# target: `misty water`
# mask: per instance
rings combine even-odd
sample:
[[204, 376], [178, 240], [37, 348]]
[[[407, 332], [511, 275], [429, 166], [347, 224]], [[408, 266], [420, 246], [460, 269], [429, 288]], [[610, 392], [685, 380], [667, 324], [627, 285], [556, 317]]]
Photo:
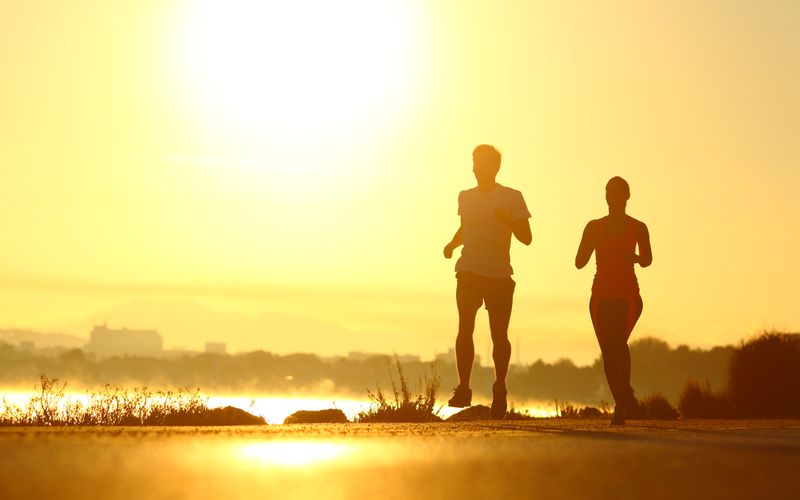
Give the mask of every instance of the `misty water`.
[[[368, 410], [371, 404], [368, 399], [358, 399], [351, 395], [335, 396], [316, 396], [312, 394], [288, 395], [206, 395], [200, 394], [210, 408], [230, 406], [239, 408], [255, 415], [264, 417], [268, 424], [282, 424], [285, 418], [299, 410], [309, 410], [313, 411], [333, 408], [341, 410], [352, 422], [360, 412]], [[515, 404], [515, 408], [520, 411], [526, 411], [533, 417], [551, 417], [556, 415], [554, 403], [536, 402], [528, 402], [524, 404]], [[29, 391], [16, 390], [0, 391], [4, 402], [22, 408], [26, 407], [35, 394]], [[86, 405], [89, 401], [90, 397], [87, 391], [65, 391], [65, 397], [61, 404], [62, 408], [69, 402], [80, 402]], [[437, 407], [439, 416], [446, 419], [462, 409], [448, 407], [444, 401], [440, 401]], [[474, 404], [490, 404], [490, 400], [482, 401], [476, 400]], [[4, 410], [4, 404], [0, 401], [0, 411]]]

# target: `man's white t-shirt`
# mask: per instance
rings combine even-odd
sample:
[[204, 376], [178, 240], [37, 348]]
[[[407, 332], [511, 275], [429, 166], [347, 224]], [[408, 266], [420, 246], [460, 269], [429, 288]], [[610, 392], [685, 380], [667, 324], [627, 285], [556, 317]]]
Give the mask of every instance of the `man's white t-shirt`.
[[531, 217], [521, 192], [496, 183], [496, 188], [488, 192], [482, 192], [477, 187], [459, 192], [458, 203], [458, 213], [461, 217], [463, 232], [463, 245], [461, 256], [456, 263], [455, 268], [456, 272], [465, 271], [472, 272], [486, 277], [501, 278], [512, 276], [513, 272], [510, 262], [510, 247], [512, 232], [510, 227], [494, 218], [496, 209], [501, 209], [514, 220], [526, 219]]

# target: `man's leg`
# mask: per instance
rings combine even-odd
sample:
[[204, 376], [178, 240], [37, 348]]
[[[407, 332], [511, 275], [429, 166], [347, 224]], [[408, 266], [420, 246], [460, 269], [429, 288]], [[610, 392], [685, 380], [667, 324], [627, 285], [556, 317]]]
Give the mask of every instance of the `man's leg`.
[[494, 311], [490, 310], [489, 313], [490, 328], [493, 345], [492, 355], [495, 369], [495, 381], [499, 384], [505, 385], [511, 354], [511, 345], [508, 336], [508, 327], [510, 319], [510, 310], [506, 311]]
[[458, 334], [456, 340], [456, 360], [459, 382], [459, 386], [469, 387], [474, 357], [474, 351], [473, 336], [476, 314], [483, 302], [482, 298], [473, 281], [470, 277], [459, 277], [457, 287], [456, 296], [459, 318]]
[[493, 358], [495, 369], [495, 380], [492, 391], [493, 395], [491, 410], [492, 416], [501, 420], [505, 415], [507, 407], [507, 399], [506, 380], [511, 353], [511, 346], [508, 336], [508, 328], [511, 314], [515, 284], [512, 279], [494, 280], [491, 289], [491, 293], [487, 293], [487, 307], [489, 314], [490, 329], [493, 345]]
[[508, 336], [508, 328], [512, 309], [515, 284], [509, 277], [508, 281], [499, 279], [492, 292], [491, 298], [487, 297], [487, 305], [493, 349], [492, 353], [495, 369], [495, 382], [504, 387], [511, 355], [511, 346]]

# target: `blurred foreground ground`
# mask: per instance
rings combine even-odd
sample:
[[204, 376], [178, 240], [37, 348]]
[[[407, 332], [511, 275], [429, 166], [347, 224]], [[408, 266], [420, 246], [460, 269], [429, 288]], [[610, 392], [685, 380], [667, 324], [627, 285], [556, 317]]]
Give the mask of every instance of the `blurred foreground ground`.
[[7, 499], [207, 499], [296, 498], [300, 499], [525, 498], [559, 499], [800, 498], [800, 421], [716, 421], [632, 422], [624, 428], [610, 428], [606, 421], [544, 419], [536, 421], [417, 424], [356, 424], [196, 428], [0, 428], [0, 498]]

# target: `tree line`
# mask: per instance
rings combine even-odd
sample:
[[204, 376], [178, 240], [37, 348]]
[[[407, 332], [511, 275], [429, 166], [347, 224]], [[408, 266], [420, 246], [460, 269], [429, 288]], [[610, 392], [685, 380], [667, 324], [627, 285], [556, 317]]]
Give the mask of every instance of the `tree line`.
[[[260, 351], [237, 354], [187, 354], [172, 358], [120, 357], [96, 359], [79, 348], [64, 350], [57, 354], [44, 355], [18, 349], [9, 344], [0, 344], [0, 387], [18, 387], [35, 383], [42, 374], [68, 381], [74, 387], [96, 387], [106, 384], [162, 388], [198, 387], [208, 394], [227, 393], [270, 395], [302, 394], [364, 397], [367, 389], [390, 386], [389, 370], [393, 361], [391, 355], [376, 355], [365, 359], [327, 358], [302, 353], [283, 355]], [[688, 380], [701, 381], [713, 390], [721, 390], [726, 384], [728, 367], [734, 348], [730, 346], [696, 349], [682, 345], [674, 348], [656, 338], [644, 338], [631, 343], [633, 386], [641, 396], [659, 392], [675, 403]], [[595, 405], [612, 400], [603, 375], [602, 360], [598, 357], [592, 365], [576, 366], [569, 358], [547, 363], [541, 360], [525, 365], [513, 365], [508, 377], [509, 398], [518, 402], [556, 400]], [[453, 360], [439, 358], [434, 361], [410, 361], [402, 364], [410, 384], [424, 385], [425, 377], [439, 376], [444, 391], [458, 384]], [[490, 398], [493, 368], [476, 364], [473, 373], [473, 389], [478, 397]]]

